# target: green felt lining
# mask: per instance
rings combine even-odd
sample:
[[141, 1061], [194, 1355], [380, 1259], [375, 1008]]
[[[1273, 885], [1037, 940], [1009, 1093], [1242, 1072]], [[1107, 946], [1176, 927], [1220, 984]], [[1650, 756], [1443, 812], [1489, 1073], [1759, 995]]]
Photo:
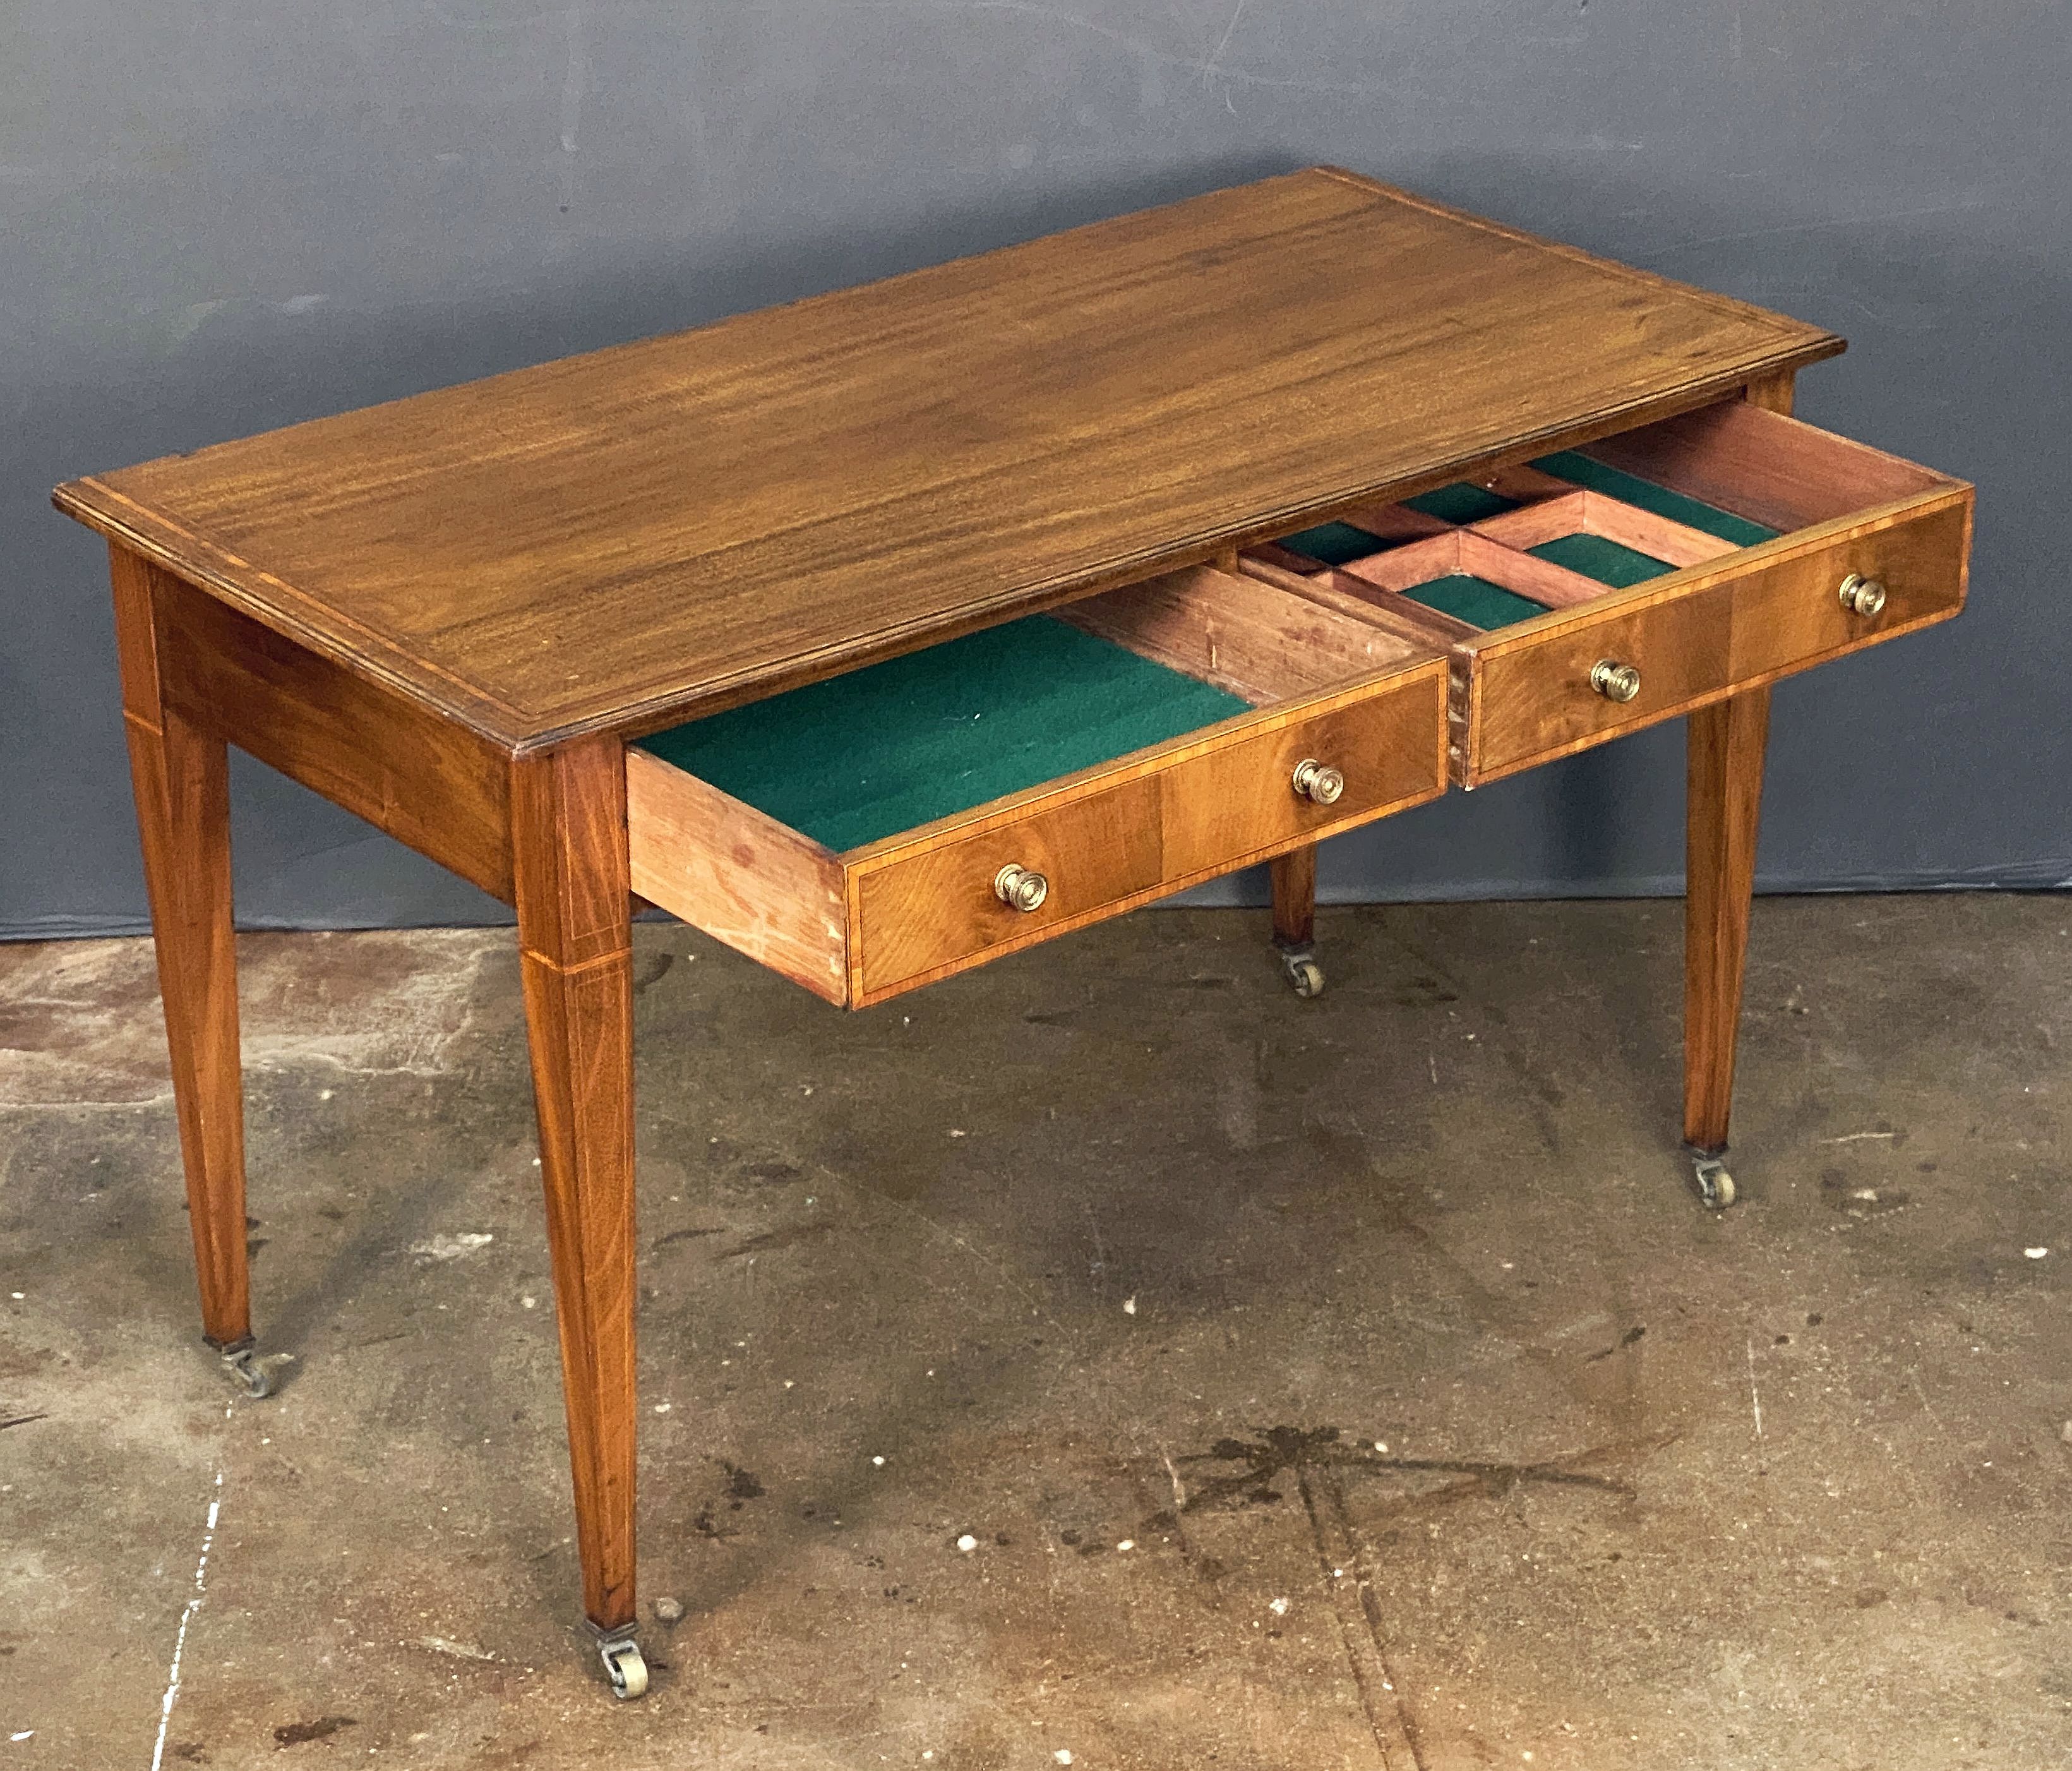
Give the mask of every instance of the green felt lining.
[[1672, 565], [1605, 537], [1581, 532], [1549, 541], [1527, 550], [1533, 555], [1614, 587], [1627, 587], [1675, 570]]
[[1279, 546], [1334, 567], [1384, 551], [1392, 545], [1380, 537], [1346, 522], [1329, 522], [1280, 538]]
[[1406, 598], [1485, 630], [1496, 629], [1546, 613], [1544, 607], [1483, 579], [1471, 575], [1455, 573], [1408, 588], [1401, 593]]
[[1221, 721], [1248, 709], [1246, 701], [1051, 617], [1024, 618], [651, 735], [641, 747], [839, 853]]
[[1445, 521], [1463, 526], [1485, 520], [1517, 508], [1517, 502], [1467, 482], [1460, 481], [1402, 501], [1408, 508]]
[[1776, 537], [1778, 531], [1597, 461], [1572, 450], [1540, 458], [1531, 463], [1540, 471], [1741, 546], [1749, 546]]

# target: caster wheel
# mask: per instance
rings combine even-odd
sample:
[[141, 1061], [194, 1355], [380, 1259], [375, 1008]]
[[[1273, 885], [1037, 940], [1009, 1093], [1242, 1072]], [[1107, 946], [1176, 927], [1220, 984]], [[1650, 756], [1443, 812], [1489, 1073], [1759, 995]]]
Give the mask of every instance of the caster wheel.
[[1701, 1204], [1709, 1209], [1722, 1212], [1734, 1204], [1737, 1195], [1733, 1179], [1724, 1164], [1716, 1157], [1699, 1157], [1693, 1159], [1694, 1184]]
[[255, 1350], [249, 1346], [224, 1353], [221, 1361], [227, 1378], [240, 1393], [250, 1399], [262, 1399], [271, 1394], [271, 1378], [260, 1365]]
[[615, 1698], [629, 1701], [643, 1697], [648, 1688], [648, 1670], [639, 1646], [632, 1640], [621, 1639], [600, 1644], [600, 1654]]
[[1321, 995], [1325, 988], [1325, 974], [1320, 966], [1308, 953], [1292, 953], [1283, 956], [1284, 968], [1290, 983], [1298, 997], [1306, 999], [1313, 999]]

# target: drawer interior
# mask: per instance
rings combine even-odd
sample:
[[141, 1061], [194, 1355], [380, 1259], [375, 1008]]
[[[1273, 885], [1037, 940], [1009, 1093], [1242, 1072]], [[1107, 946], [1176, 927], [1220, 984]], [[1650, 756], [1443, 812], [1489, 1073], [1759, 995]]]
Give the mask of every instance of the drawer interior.
[[1263, 581], [1200, 567], [1075, 603], [1054, 613], [1026, 617], [649, 735], [638, 747], [839, 856], [1273, 704], [1437, 653], [1421, 635], [1394, 630], [1359, 605], [1330, 607]]
[[1245, 549], [1244, 569], [1271, 580], [1320, 585], [1371, 603], [1390, 620], [1449, 645], [1601, 598], [1822, 523], [1948, 485], [1939, 475], [1741, 402], [1731, 402], [1387, 505], [1357, 509], [1335, 520]]
[[1047, 616], [1030, 616], [674, 728], [644, 740], [652, 752], [838, 853], [1212, 724], [1247, 709], [1242, 698]]
[[1442, 649], [1356, 599], [1301, 580], [1297, 590], [1204, 566], [1167, 574], [662, 731], [630, 745], [626, 756], [629, 858], [634, 892], [834, 1003], [857, 1007], [1443, 792], [1445, 665]]
[[1246, 550], [1244, 562], [1327, 583], [1443, 643], [1514, 625], [1774, 538], [1782, 531], [1577, 451], [1564, 451], [1473, 481], [1458, 482], [1393, 506], [1373, 508]]

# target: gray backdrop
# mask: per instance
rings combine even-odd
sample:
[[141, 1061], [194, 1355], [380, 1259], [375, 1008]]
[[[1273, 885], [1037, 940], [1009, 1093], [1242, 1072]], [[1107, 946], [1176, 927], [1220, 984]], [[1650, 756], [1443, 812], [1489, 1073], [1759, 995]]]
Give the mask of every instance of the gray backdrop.
[[[2072, 537], [2066, 489], [2072, 243], [2072, 14], [2065, 4], [1783, 0], [713, 0], [538, 8], [521, 0], [363, 0], [324, 8], [267, 0], [10, 0], [0, 27], [0, 348], [8, 415], [1, 443], [0, 936], [133, 930], [144, 925], [100, 544], [47, 505], [58, 480], [813, 292], [1323, 159], [1834, 327], [1852, 349], [1801, 380], [1801, 416], [1977, 481], [1981, 489], [1972, 608], [1960, 621], [1779, 686], [1761, 865], [1766, 888], [2066, 883], [2072, 872], [2065, 701], [2072, 626], [2055, 613]], [[1673, 890], [1680, 870], [1682, 726], [1675, 725], [1389, 822], [1329, 850], [1323, 883], [1338, 899]], [[240, 763], [235, 831], [240, 917], [249, 925], [411, 925], [500, 916], [491, 901], [260, 766]]]

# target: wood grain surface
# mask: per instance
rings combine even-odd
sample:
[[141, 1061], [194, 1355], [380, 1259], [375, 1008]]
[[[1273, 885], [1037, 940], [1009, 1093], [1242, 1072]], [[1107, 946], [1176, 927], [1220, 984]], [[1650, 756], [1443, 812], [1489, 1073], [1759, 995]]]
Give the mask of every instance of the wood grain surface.
[[1687, 723], [1687, 856], [1684, 1139], [1694, 1148], [1715, 1154], [1726, 1147], [1744, 978], [1770, 702], [1770, 689], [1764, 685], [1695, 710]]
[[640, 896], [831, 1002], [845, 1003], [848, 987], [846, 884], [839, 859], [820, 844], [650, 752], [631, 748], [626, 754], [631, 883]]
[[[878, 992], [902, 980], [1079, 921], [1157, 884], [1163, 879], [1161, 812], [1163, 784], [1157, 775], [1141, 775], [1097, 792], [1052, 805], [1005, 827], [921, 850], [902, 862], [865, 873], [854, 881], [857, 937], [853, 959], [858, 997]], [[1042, 875], [1048, 886], [1042, 903], [1032, 912], [1019, 912], [1001, 900], [993, 886], [999, 870], [1013, 863]]]
[[1367, 503], [1682, 410], [1842, 348], [1827, 332], [1457, 213], [1348, 173], [1320, 167], [1215, 193], [870, 285], [82, 480], [59, 488], [59, 506], [328, 657], [347, 661], [515, 749], [598, 727], [631, 734], [1217, 553]]
[[1735, 552], [1737, 545], [1603, 494], [1585, 490], [1540, 500], [1474, 525], [1477, 534], [1521, 551], [1560, 537], [1579, 533], [1605, 537], [1677, 568], [1697, 564]]
[[1307, 949], [1314, 942], [1316, 903], [1317, 850], [1315, 844], [1306, 844], [1273, 859], [1269, 866], [1272, 936], [1276, 945], [1289, 949]]
[[[1974, 492], [1967, 484], [1808, 426], [1751, 401], [1731, 402], [1658, 423], [1592, 448], [1591, 454], [1650, 480], [1781, 529], [1775, 540], [1717, 554], [1659, 579], [1456, 643], [1455, 778], [1477, 785], [1956, 615], [1966, 599]], [[1589, 690], [1589, 668], [1600, 657], [1634, 665], [1642, 672], [1642, 693], [1633, 702], [1615, 703]], [[1836, 593], [1852, 571], [1881, 580], [1887, 604], [1874, 619], [1846, 614]], [[1790, 390], [1771, 382], [1762, 397], [1786, 402]], [[1709, 537], [1692, 537], [1693, 553], [1720, 546]]]
[[124, 713], [166, 1023], [204, 1332], [210, 1343], [228, 1349], [249, 1338], [250, 1325], [240, 1032], [232, 916], [227, 751], [224, 739], [182, 713], [166, 656], [169, 594], [178, 588], [164, 572], [117, 546], [110, 553]]
[[[1445, 670], [1442, 660], [1429, 656], [1314, 697], [1261, 710], [1209, 731], [845, 855], [850, 892], [851, 1003], [860, 1007], [1228, 872], [1437, 797], [1445, 788]], [[1034, 914], [1010, 911], [991, 894], [994, 873], [1011, 861], [1046, 873], [1051, 893]], [[1344, 795], [1328, 807], [1298, 797], [1291, 786], [1294, 764], [1311, 756], [1344, 768]]]
[[1068, 604], [1059, 612], [1060, 619], [1260, 705], [1317, 690], [1390, 665], [1434, 656], [1434, 649], [1368, 619], [1339, 611], [1253, 579], [1202, 566]]
[[354, 670], [282, 637], [257, 620], [160, 570], [158, 594], [164, 607], [162, 643], [171, 694], [187, 718], [509, 904], [513, 889], [509, 833], [508, 754], [477, 732]]
[[607, 1629], [626, 1627], [635, 1618], [635, 1283], [631, 916], [623, 745], [606, 735], [514, 763], [511, 791], [522, 984], [527, 1016], [586, 1612], [592, 1624]]
[[[1667, 716], [1708, 692], [1725, 689], [1730, 633], [1732, 587], [1722, 583], [1704, 591], [1666, 597], [1640, 606], [1610, 603], [1602, 617], [1544, 632], [1536, 643], [1503, 652], [1474, 654], [1468, 762], [1471, 779], [1478, 784], [1535, 761]], [[1642, 673], [1641, 694], [1630, 702], [1615, 702], [1591, 689], [1590, 671], [1600, 660], [1632, 665]]]

